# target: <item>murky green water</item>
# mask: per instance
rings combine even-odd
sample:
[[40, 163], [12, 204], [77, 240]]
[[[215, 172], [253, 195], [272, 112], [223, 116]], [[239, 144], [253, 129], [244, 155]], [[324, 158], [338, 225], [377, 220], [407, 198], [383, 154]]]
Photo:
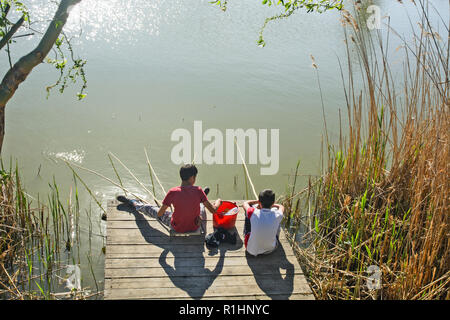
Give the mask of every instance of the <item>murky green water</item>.
[[[320, 171], [320, 149], [323, 131], [322, 107], [316, 72], [311, 65], [311, 53], [318, 64], [328, 128], [331, 137], [338, 137], [340, 108], [345, 122], [346, 108], [337, 58], [345, 59], [344, 37], [338, 12], [320, 14], [297, 13], [288, 19], [271, 23], [265, 31], [266, 48], [256, 46], [259, 30], [265, 19], [279, 10], [261, 6], [261, 1], [230, 1], [226, 13], [206, 1], [84, 0], [72, 13], [66, 28], [68, 35], [79, 35], [73, 39], [76, 54], [87, 60], [88, 95], [81, 103], [74, 97], [80, 85], [71, 86], [62, 96], [55, 90], [47, 101], [45, 88], [57, 79], [57, 71], [45, 63], [35, 69], [7, 106], [6, 129], [3, 158], [17, 157], [30, 195], [45, 194], [53, 175], [67, 195], [73, 182], [71, 172], [60, 159], [66, 159], [113, 178], [115, 177], [106, 153], [113, 152], [145, 183], [150, 184], [144, 149], [148, 150], [153, 166], [166, 189], [179, 183], [178, 166], [171, 162], [170, 155], [175, 142], [170, 141], [170, 134], [179, 127], [193, 131], [193, 120], [202, 120], [204, 129], [264, 128], [280, 130], [279, 158], [280, 166], [277, 176], [260, 176], [260, 165], [248, 165], [256, 189], [273, 188], [279, 194], [286, 190], [289, 175], [300, 158], [300, 175], [317, 175]], [[212, 188], [211, 198], [240, 199], [245, 195], [242, 165], [199, 165], [198, 183]], [[379, 5], [384, 15], [390, 15], [392, 27], [408, 36], [409, 22], [402, 7], [395, 1], [373, 1]], [[97, 176], [79, 173], [103, 203], [117, 194], [120, 190]], [[25, 2], [30, 8], [35, 21], [44, 21], [53, 15], [54, 7], [49, 1], [31, 0]], [[103, 278], [102, 237], [95, 237], [92, 244], [94, 268], [98, 279]], [[19, 41], [12, 49], [14, 59], [34, 46], [37, 38]], [[123, 169], [123, 182], [140, 195], [146, 194]], [[448, 21], [448, 1], [431, 1], [436, 6]], [[2, 53], [0, 69], [4, 75], [7, 66], [6, 53]], [[91, 201], [80, 185], [83, 204], [86, 208]], [[105, 225], [95, 221], [96, 232], [101, 233]], [[46, 23], [35, 23], [35, 28], [43, 28]]]

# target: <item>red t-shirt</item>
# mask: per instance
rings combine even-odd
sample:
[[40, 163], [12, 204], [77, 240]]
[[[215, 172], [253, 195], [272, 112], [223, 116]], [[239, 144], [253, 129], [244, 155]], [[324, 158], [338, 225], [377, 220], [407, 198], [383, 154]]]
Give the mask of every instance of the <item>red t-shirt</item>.
[[178, 186], [170, 189], [163, 201], [163, 204], [167, 206], [174, 205], [174, 212], [171, 219], [171, 224], [176, 232], [188, 232], [197, 230], [198, 226], [196, 223], [196, 219], [200, 214], [200, 204], [208, 200], [202, 188], [197, 186]]

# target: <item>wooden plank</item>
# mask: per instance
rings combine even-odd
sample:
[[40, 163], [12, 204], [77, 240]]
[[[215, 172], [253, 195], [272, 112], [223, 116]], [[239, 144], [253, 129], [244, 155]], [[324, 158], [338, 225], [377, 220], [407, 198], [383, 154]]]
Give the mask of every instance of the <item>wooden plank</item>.
[[[211, 274], [212, 270], [203, 267], [195, 266], [188, 268], [175, 269], [170, 266], [161, 266], [163, 267], [145, 268], [114, 268], [116, 269], [105, 268], [105, 278], [137, 278], [150, 277], [148, 278], [167, 276], [172, 277], [199, 277]], [[269, 268], [266, 266], [259, 266], [257, 265], [251, 268], [247, 266], [237, 265], [239, 266], [222, 266], [224, 267], [217, 266], [218, 270], [222, 276], [228, 276], [238, 275], [247, 276], [272, 275], [276, 276], [279, 275], [284, 276], [288, 273], [285, 269], [273, 268]], [[294, 271], [290, 270], [289, 272], [297, 275], [303, 275], [301, 269], [294, 269]]]
[[[280, 295], [276, 294], [272, 294], [269, 296], [265, 293], [260, 295], [233, 296], [226, 297], [226, 300], [286, 300], [286, 295], [282, 294]], [[293, 294], [287, 299], [290, 300], [315, 300], [315, 296], [311, 293], [309, 294], [303, 293], [299, 294]], [[206, 300], [224, 300], [224, 297], [220, 296], [216, 297], [206, 297], [202, 299]], [[193, 298], [189, 298], [171, 298], [174, 300], [182, 300], [195, 299]]]
[[233, 296], [219, 292], [219, 293], [208, 295], [183, 295], [175, 296], [173, 292], [166, 295], [156, 294], [150, 290], [147, 290], [143, 292], [139, 292], [140, 295], [136, 294], [136, 291], [130, 290], [123, 292], [119, 295], [115, 294], [116, 290], [115, 289], [108, 299], [113, 300], [123, 300], [127, 299], [140, 300], [196, 300], [200, 299], [207, 300], [315, 300], [314, 295], [305, 293], [285, 294], [272, 294], [268, 295], [264, 292], [257, 294], [239, 293]]
[[[223, 256], [221, 257], [217, 255], [212, 257], [204, 258], [202, 254], [196, 256], [184, 257], [167, 257], [162, 255], [157, 258], [135, 258], [131, 259], [127, 258], [121, 259], [108, 259], [105, 263], [105, 268], [109, 269], [120, 268], [142, 268], [161, 267], [161, 257], [163, 257], [165, 263], [171, 266], [175, 266], [178, 268], [189, 268], [194, 266], [215, 267], [219, 262], [223, 261], [223, 266], [247, 266], [251, 263], [257, 263], [254, 261], [249, 263], [253, 258], [246, 258], [241, 256], [235, 257], [227, 257]], [[294, 264], [296, 263], [296, 256], [291, 256], [285, 257], [281, 260], [279, 259], [280, 255], [276, 256], [269, 255], [257, 260], [258, 265], [265, 266], [277, 265], [280, 268], [287, 268], [289, 267], [294, 268]]]
[[[285, 294], [279, 295], [274, 294], [268, 297], [266, 294], [254, 295], [229, 296], [225, 297], [223, 296], [219, 296], [201, 297], [203, 298], [195, 297], [196, 298], [188, 297], [183, 297], [179, 298], [175, 297], [167, 298], [164, 299], [177, 300], [195, 300], [199, 299], [208, 300], [249, 300], [313, 300], [316, 298], [311, 294], [306, 294], [300, 293], [302, 294], [293, 294], [287, 299]], [[159, 298], [150, 298], [147, 297], [138, 299], [142, 300], [162, 300]]]
[[[160, 247], [149, 244], [145, 245], [109, 245], [106, 252], [106, 260], [126, 259], [145, 258], [159, 258], [165, 249]], [[213, 259], [220, 253], [217, 251], [209, 251], [203, 247], [186, 245], [177, 245], [168, 250], [167, 257], [172, 258], [176, 256], [178, 258], [195, 256], [198, 252], [202, 252], [205, 259]], [[231, 257], [241, 257], [245, 259], [247, 255], [244, 245], [238, 249], [232, 248], [229, 250], [225, 249], [226, 245], [222, 244], [221, 247], [221, 251], [223, 251], [226, 258]], [[278, 259], [282, 258], [284, 255], [277, 250], [270, 255]], [[283, 254], [286, 256], [294, 256], [293, 252], [288, 251]]]
[[[109, 244], [106, 249], [106, 258], [117, 258], [128, 257], [125, 255], [129, 254], [128, 258], [139, 257], [159, 257], [164, 250], [166, 250], [165, 248], [153, 245], [153, 244], [146, 243], [144, 244], [124, 245], [118, 244], [120, 245]], [[192, 244], [185, 243], [175, 246], [173, 246], [167, 256], [174, 255], [179, 255], [184, 252], [187, 256], [191, 256], [195, 253], [207, 251], [203, 244]], [[245, 249], [240, 249], [235, 251], [242, 251]]]
[[[249, 285], [272, 286], [288, 287], [289, 286], [299, 287], [303, 286], [303, 290], [307, 291], [308, 285], [304, 277], [292, 277], [282, 282], [279, 282], [270, 275], [262, 275], [255, 279], [255, 277], [249, 276], [204, 276], [196, 278], [194, 282], [188, 277], [181, 277], [176, 280], [178, 285], [181, 287], [203, 287], [207, 283], [211, 282], [211, 279], [215, 279], [210, 286], [213, 287], [228, 287], [232, 283], [236, 285], [245, 286]], [[167, 277], [157, 277], [153, 278], [145, 278], [138, 281], [128, 278], [109, 278], [105, 279], [105, 288], [111, 289], [120, 288], [138, 289], [147, 288], [169, 288], [173, 287], [173, 282], [167, 279]]]
[[122, 245], [130, 245], [135, 244], [150, 243], [154, 245], [162, 246], [164, 245], [168, 246], [172, 246], [180, 244], [191, 244], [196, 245], [194, 244], [204, 245], [204, 238], [198, 236], [188, 237], [184, 238], [178, 237], [169, 238], [168, 236], [158, 236], [154, 237], [150, 236], [146, 237], [141, 235], [139, 236], [132, 236], [128, 237], [125, 233], [125, 235], [116, 236], [114, 237], [108, 236], [106, 241], [107, 245], [111, 244]]
[[[162, 286], [144, 286], [146, 285], [133, 286], [137, 283], [147, 283], [142, 281], [138, 282], [122, 283], [117, 284], [115, 280], [111, 280], [106, 283], [108, 289], [116, 292], [120, 295], [128, 294], [127, 298], [134, 298], [130, 291], [137, 292], [139, 298], [143, 297], [142, 292], [150, 292], [152, 295], [167, 296], [169, 292], [171, 297], [194, 297], [205, 298], [209, 296], [215, 296], [218, 292], [223, 296], [235, 296], [239, 294], [244, 295], [259, 295], [269, 291], [272, 294], [285, 294], [287, 297], [293, 294], [309, 294], [309, 288], [307, 283], [302, 283], [298, 281], [281, 284], [275, 281], [265, 280], [252, 281], [253, 277], [239, 277], [239, 279], [231, 279], [235, 284], [231, 286], [229, 282], [225, 282], [225, 277], [220, 277], [215, 279], [203, 279], [199, 282], [187, 281], [187, 279], [176, 279], [175, 285], [170, 281], [164, 280]], [[223, 280], [223, 282], [218, 281]]]
[[267, 291], [271, 292], [269, 295], [275, 295], [282, 299], [288, 299], [293, 294], [309, 294], [305, 292], [298, 292], [294, 291], [290, 288], [282, 289], [275, 287], [269, 287], [262, 289], [257, 285], [249, 285], [245, 286], [235, 285], [236, 286], [218, 287], [211, 287], [207, 288], [199, 287], [192, 287], [186, 288], [186, 291], [178, 287], [164, 288], [152, 288], [132, 289], [126, 288], [122, 289], [116, 288], [112, 290], [111, 299], [139, 299], [151, 296], [156, 296], [162, 299], [185, 298], [196, 298], [221, 297], [225, 299], [229, 297], [240, 297], [245, 300], [248, 296], [260, 296], [267, 295]]

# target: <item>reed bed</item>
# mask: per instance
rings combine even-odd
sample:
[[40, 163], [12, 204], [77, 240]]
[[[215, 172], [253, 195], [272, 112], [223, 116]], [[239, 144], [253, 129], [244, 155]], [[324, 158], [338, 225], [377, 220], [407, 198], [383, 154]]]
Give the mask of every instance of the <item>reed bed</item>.
[[[431, 22], [431, 14], [438, 18], [440, 14], [427, 6], [427, 1], [416, 1], [415, 5], [420, 16], [417, 28], [411, 23], [414, 34], [413, 40], [404, 39], [400, 49], [404, 54], [402, 82], [394, 79], [389, 51], [390, 37], [401, 37], [386, 24], [384, 32], [370, 32], [363, 27], [364, 20], [356, 7], [353, 13], [344, 10], [342, 15], [348, 55], [345, 68], [341, 66], [348, 118], [347, 134], [340, 137], [338, 147], [329, 145], [325, 154], [329, 159], [321, 178], [310, 181], [310, 185], [302, 192], [286, 197], [285, 202], [289, 212], [292, 242], [303, 265], [317, 299], [450, 299], [450, 213], [449, 209], [450, 171], [449, 135], [450, 131], [449, 102], [449, 23], [439, 19], [444, 25], [444, 34], [439, 35]], [[350, 51], [357, 53], [358, 59], [352, 60]]]
[[[50, 192], [46, 201], [32, 198], [25, 191], [20, 178], [18, 166], [5, 169], [2, 161], [0, 175], [0, 299], [86, 299], [101, 296], [101, 292], [96, 284], [96, 290], [86, 287], [82, 287], [82, 277], [80, 271], [82, 249], [80, 249], [80, 208], [75, 176], [75, 188], [71, 192], [67, 204], [63, 204], [58, 187], [55, 181], [50, 185]], [[87, 252], [87, 260], [91, 259]]]

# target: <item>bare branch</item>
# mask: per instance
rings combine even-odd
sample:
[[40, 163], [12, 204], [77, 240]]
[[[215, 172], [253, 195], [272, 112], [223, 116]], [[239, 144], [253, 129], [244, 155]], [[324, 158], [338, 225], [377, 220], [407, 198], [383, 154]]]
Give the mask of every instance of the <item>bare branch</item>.
[[0, 50], [10, 41], [13, 36], [18, 30], [22, 25], [25, 20], [25, 18], [23, 15], [12, 27], [8, 32], [0, 41]]

